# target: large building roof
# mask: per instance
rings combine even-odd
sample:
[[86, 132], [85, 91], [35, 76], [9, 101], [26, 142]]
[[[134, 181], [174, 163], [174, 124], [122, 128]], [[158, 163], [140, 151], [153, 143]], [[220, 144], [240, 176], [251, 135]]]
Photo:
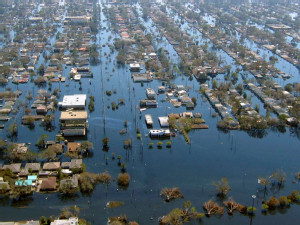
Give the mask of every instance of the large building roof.
[[75, 95], [65, 95], [62, 102], [59, 102], [59, 106], [63, 108], [84, 108], [86, 104], [86, 94], [77, 94]]
[[87, 111], [65, 111], [61, 112], [61, 115], [60, 120], [74, 120], [87, 119], [88, 114]]

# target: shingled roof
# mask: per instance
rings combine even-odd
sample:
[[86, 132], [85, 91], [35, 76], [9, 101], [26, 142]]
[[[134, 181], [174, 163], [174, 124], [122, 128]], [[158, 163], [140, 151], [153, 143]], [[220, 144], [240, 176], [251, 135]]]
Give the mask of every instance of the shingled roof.
[[19, 173], [21, 170], [21, 163], [13, 163], [15, 164], [5, 165], [4, 164], [3, 169], [9, 169], [14, 173]]
[[56, 177], [51, 177], [46, 180], [43, 180], [40, 188], [41, 191], [50, 191], [55, 190], [57, 185], [56, 181]]

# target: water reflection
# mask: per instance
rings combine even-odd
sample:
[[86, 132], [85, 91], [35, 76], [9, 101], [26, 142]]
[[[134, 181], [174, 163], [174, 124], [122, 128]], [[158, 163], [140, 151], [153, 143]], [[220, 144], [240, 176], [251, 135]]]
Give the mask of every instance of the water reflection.
[[33, 203], [34, 199], [32, 196], [30, 196], [26, 197], [17, 199], [13, 199], [11, 202], [11, 206], [17, 208], [24, 208], [28, 206]]
[[61, 202], [68, 203], [73, 203], [73, 205], [75, 201], [76, 203], [76, 200], [80, 198], [80, 194], [76, 193], [71, 195], [67, 195], [61, 194], [59, 192], [58, 197], [59, 198]]
[[256, 138], [262, 139], [264, 137], [268, 135], [268, 134], [267, 130], [256, 129], [252, 129], [248, 131], [245, 132], [247, 132], [249, 136]]

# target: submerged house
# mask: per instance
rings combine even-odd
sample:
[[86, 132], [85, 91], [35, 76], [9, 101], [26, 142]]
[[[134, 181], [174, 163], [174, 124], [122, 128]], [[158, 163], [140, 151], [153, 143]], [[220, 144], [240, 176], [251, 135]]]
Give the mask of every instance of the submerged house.
[[152, 100], [147, 99], [143, 100], [140, 100], [140, 106], [143, 107], [157, 107], [158, 104], [156, 100]]
[[74, 217], [71, 217], [71, 218], [64, 220], [58, 219], [60, 220], [54, 220], [54, 222], [50, 222], [52, 223], [49, 225], [76, 225], [80, 224], [78, 222], [78, 218]]
[[170, 137], [171, 133], [169, 129], [151, 129], [149, 132], [149, 136], [151, 137], [155, 137], [159, 138], [160, 137]]
[[130, 63], [130, 71], [135, 72], [139, 72], [141, 69], [140, 64], [136, 63], [132, 63], [131, 65]]
[[8, 169], [9, 169], [14, 173], [16, 174], [20, 172], [21, 170], [21, 163], [13, 163], [15, 164], [5, 165], [3, 166], [3, 170]]
[[65, 95], [63, 99], [63, 101], [58, 103], [59, 107], [63, 109], [71, 109], [69, 108], [78, 109], [84, 109], [86, 105], [86, 98], [87, 98], [86, 94], [76, 94], [74, 95]]
[[13, 152], [17, 153], [18, 154], [25, 154], [28, 150], [29, 149], [26, 145], [25, 143], [15, 143], [14, 145]]
[[146, 94], [148, 99], [155, 99], [156, 97], [156, 92], [151, 88], [147, 88], [146, 90]]
[[69, 167], [71, 169], [82, 169], [83, 160], [81, 159], [72, 159], [70, 164]]
[[42, 181], [40, 188], [40, 191], [52, 191], [56, 190], [57, 186], [56, 177], [50, 177]]
[[169, 127], [168, 118], [169, 117], [158, 117], [159, 122], [161, 127]]
[[151, 73], [132, 73], [132, 77], [134, 82], [149, 82], [153, 80], [152, 75]]
[[60, 162], [46, 162], [48, 163], [44, 163], [43, 168], [43, 170], [48, 171], [53, 171], [57, 170], [61, 168], [60, 166]]
[[146, 114], [145, 117], [145, 119], [147, 126], [152, 126], [153, 124], [153, 120], [151, 115], [150, 114]]
[[75, 153], [73, 152], [78, 152], [80, 150], [81, 144], [82, 143], [74, 142], [68, 142], [67, 147], [67, 151], [70, 152]]
[[29, 169], [33, 172], [39, 172], [41, 167], [40, 163], [26, 163], [25, 168], [25, 170], [29, 171]]
[[65, 186], [70, 186], [72, 188], [77, 188], [78, 186], [78, 175], [76, 174], [71, 177], [73, 178], [62, 179], [60, 182], [60, 188], [63, 188]]
[[63, 112], [61, 112], [60, 120], [61, 126], [61, 133], [65, 136], [85, 136], [88, 122], [87, 119], [88, 114], [87, 111], [68, 111], [70, 112], [65, 111]]

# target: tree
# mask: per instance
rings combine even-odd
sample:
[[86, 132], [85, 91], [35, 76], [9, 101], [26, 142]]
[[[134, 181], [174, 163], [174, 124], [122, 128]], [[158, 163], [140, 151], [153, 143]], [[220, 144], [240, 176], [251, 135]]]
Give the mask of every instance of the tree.
[[106, 146], [107, 147], [109, 142], [109, 138], [108, 137], [104, 137], [102, 140], [103, 146]]
[[93, 191], [96, 184], [100, 182], [101, 180], [101, 176], [99, 174], [95, 174], [87, 172], [85, 172], [81, 174], [80, 173], [79, 182], [80, 191], [85, 193], [89, 193]]
[[18, 132], [18, 129], [17, 124], [15, 121], [13, 124], [9, 125], [9, 126], [6, 130], [8, 137], [12, 137], [17, 136]]
[[89, 99], [90, 97], [90, 101], [88, 107], [89, 111], [92, 112], [94, 111], [94, 96], [90, 96]]
[[80, 147], [80, 151], [83, 153], [89, 152], [89, 151], [93, 149], [93, 143], [89, 141], [85, 141], [81, 143]]
[[118, 185], [125, 187], [127, 187], [129, 185], [130, 179], [130, 175], [127, 173], [120, 173], [118, 176]]
[[44, 150], [41, 154], [40, 152], [40, 158], [45, 160], [49, 160], [51, 161], [55, 159], [56, 159], [57, 154], [53, 150], [48, 148], [49, 149]]
[[218, 87], [218, 83], [217, 80], [213, 80], [212, 83], [212, 88], [215, 89]]
[[37, 71], [39, 75], [44, 75], [44, 72], [45, 68], [44, 64], [41, 64], [39, 68], [38, 67], [38, 71]]
[[14, 199], [26, 197], [29, 195], [31, 195], [33, 191], [31, 190], [31, 186], [16, 185], [12, 187], [11, 194], [13, 195], [11, 195]]
[[162, 189], [160, 194], [164, 199], [167, 203], [168, 202], [173, 199], [182, 198], [184, 197], [181, 193], [178, 187], [173, 187], [175, 188], [164, 188]]
[[259, 179], [259, 184], [263, 185], [265, 190], [266, 190], [268, 186], [270, 183], [270, 181], [268, 177], [264, 177], [266, 178], [262, 177], [257, 178]]
[[79, 211], [80, 213], [80, 208], [78, 206], [74, 205], [75, 206], [70, 206], [72, 207], [62, 209], [62, 210], [60, 214], [59, 219], [67, 219], [71, 217], [78, 217]]
[[299, 191], [295, 190], [293, 191], [292, 192], [289, 196], [286, 197], [292, 202], [298, 202], [300, 200], [300, 196]]
[[226, 196], [231, 189], [228, 183], [228, 182], [227, 178], [223, 177], [225, 178], [221, 178], [221, 180], [216, 183], [217, 182], [213, 182], [213, 186], [215, 186], [217, 191], [217, 195], [221, 197], [226, 197]]
[[59, 190], [62, 194], [67, 196], [71, 196], [78, 192], [78, 187], [74, 187], [72, 183], [70, 182], [65, 182], [64, 184], [60, 186]]
[[4, 65], [0, 67], [0, 74], [2, 74], [6, 77], [11, 73], [11, 69], [10, 66], [6, 65]]
[[48, 225], [47, 220], [45, 216], [43, 216], [41, 217], [39, 223], [40, 221], [40, 225]]
[[34, 118], [30, 116], [31, 117], [27, 117], [26, 122], [26, 124], [30, 127], [28, 128], [33, 129], [35, 126], [34, 121], [35, 123], [35, 119]]
[[54, 119], [52, 115], [45, 115], [43, 119], [43, 125], [47, 128], [48, 128], [52, 127], [52, 123], [53, 119]]
[[234, 201], [232, 197], [231, 196], [228, 200], [223, 202], [225, 206], [228, 210], [228, 214], [234, 214], [232, 213], [236, 210], [240, 211], [244, 206], [243, 206], [238, 203]]
[[269, 187], [270, 181], [268, 177], [263, 178], [265, 177], [258, 177], [258, 183], [262, 186], [264, 187], [264, 197], [266, 196], [267, 190], [268, 185]]
[[206, 210], [207, 217], [208, 216], [209, 216], [213, 214], [218, 214], [222, 215], [224, 212], [224, 208], [220, 206], [212, 200], [208, 200], [210, 201], [205, 202], [203, 206], [204, 210]]
[[287, 91], [291, 93], [292, 93], [293, 89], [293, 88], [292, 84], [288, 83], [290, 84], [286, 84], [284, 88], [286, 92]]
[[266, 206], [267, 204], [270, 209], [275, 209], [279, 204], [280, 203], [278, 199], [273, 196], [269, 199], [270, 200], [266, 202]]
[[282, 185], [286, 180], [286, 174], [283, 170], [279, 169], [275, 172], [273, 172], [272, 176], [277, 182], [279, 189]]
[[288, 198], [286, 196], [283, 196], [279, 197], [278, 201], [279, 199], [279, 203], [281, 207], [285, 207], [289, 205], [290, 205]]
[[[126, 163], [121, 163], [121, 172], [124, 173], [126, 172]], [[107, 156], [107, 158], [108, 158], [108, 157]]]
[[38, 141], [37, 140], [36, 146], [38, 146], [40, 148], [45, 148], [46, 144], [46, 140], [48, 136], [47, 134], [42, 134]]
[[111, 176], [108, 172], [104, 172], [99, 174], [99, 178], [100, 182], [108, 184], [109, 182], [110, 184]]
[[205, 215], [202, 213], [197, 212], [197, 210], [192, 205], [190, 201], [186, 201], [188, 202], [183, 203], [183, 208], [177, 208], [173, 209], [170, 213], [160, 218], [159, 223], [161, 225], [181, 225], [193, 219], [199, 219]]
[[117, 156], [118, 162], [119, 167], [121, 164], [121, 157], [122, 159], [121, 155], [119, 155]]
[[192, 97], [192, 99], [191, 99], [194, 104], [196, 105], [197, 103], [197, 98], [196, 97]]

